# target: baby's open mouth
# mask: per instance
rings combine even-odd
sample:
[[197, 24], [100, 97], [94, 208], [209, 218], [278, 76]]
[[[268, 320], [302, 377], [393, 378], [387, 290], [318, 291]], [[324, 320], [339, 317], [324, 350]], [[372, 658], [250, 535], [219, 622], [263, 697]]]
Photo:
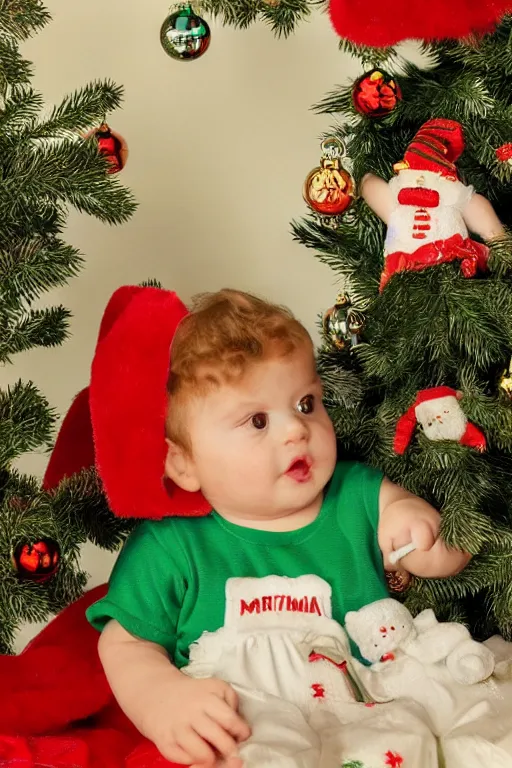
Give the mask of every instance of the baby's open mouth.
[[294, 460], [293, 460], [285, 474], [298, 482], [304, 482], [310, 479], [311, 473], [311, 461], [306, 457], [300, 457]]

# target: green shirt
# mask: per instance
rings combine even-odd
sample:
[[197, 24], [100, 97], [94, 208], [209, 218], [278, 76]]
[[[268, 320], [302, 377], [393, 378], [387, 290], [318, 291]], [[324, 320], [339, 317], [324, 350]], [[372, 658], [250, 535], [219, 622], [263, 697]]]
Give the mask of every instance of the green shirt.
[[381, 554], [377, 539], [379, 496], [382, 474], [376, 470], [354, 462], [339, 462], [327, 487], [321, 509], [315, 521], [300, 529], [289, 532], [271, 532], [251, 529], [228, 522], [215, 512], [201, 518], [170, 518], [142, 523], [127, 540], [114, 567], [106, 596], [88, 609], [86, 618], [100, 631], [110, 619], [115, 619], [131, 634], [163, 646], [179, 668], [187, 664], [189, 648], [205, 631], [215, 631], [224, 625], [226, 581], [233, 576], [259, 578], [271, 575], [295, 577], [312, 573], [325, 580], [332, 588], [332, 618], [343, 625], [346, 613], [388, 596]]

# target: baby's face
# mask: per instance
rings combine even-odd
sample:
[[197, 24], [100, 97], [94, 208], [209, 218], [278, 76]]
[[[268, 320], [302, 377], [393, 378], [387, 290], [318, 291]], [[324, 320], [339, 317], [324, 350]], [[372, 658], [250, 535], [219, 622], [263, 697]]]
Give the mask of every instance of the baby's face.
[[310, 508], [321, 500], [324, 488], [334, 469], [336, 458], [336, 446], [334, 429], [322, 403], [322, 387], [316, 371], [312, 349], [304, 348], [286, 357], [274, 359], [253, 365], [239, 384], [223, 386], [191, 404], [189, 427], [195, 469], [204, 495], [218, 512], [229, 519], [247, 523], [273, 521]]

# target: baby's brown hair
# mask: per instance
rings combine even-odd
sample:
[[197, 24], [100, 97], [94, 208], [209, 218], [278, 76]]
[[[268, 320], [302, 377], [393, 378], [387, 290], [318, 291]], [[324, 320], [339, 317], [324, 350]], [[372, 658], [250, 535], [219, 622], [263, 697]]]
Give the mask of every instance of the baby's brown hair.
[[172, 344], [171, 365], [167, 388], [172, 404], [167, 416], [166, 425], [167, 437], [184, 449], [190, 450], [189, 440], [185, 422], [185, 405], [190, 399], [203, 396], [213, 388], [241, 380], [252, 364], [277, 357], [284, 357], [305, 346], [310, 347], [313, 355], [313, 344], [308, 332], [287, 308], [271, 303], [245, 292], [224, 289], [218, 292], [199, 295], [193, 303], [190, 314], [185, 317], [178, 327]]

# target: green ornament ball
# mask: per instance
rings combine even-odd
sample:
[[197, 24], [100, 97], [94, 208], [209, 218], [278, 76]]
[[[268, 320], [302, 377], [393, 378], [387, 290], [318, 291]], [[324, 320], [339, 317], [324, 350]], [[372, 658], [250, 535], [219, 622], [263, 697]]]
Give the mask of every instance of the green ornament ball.
[[211, 36], [210, 28], [206, 21], [196, 14], [189, 4], [172, 13], [166, 18], [161, 28], [160, 35], [161, 43], [166, 53], [172, 58], [183, 61], [193, 60], [202, 56], [209, 47]]

